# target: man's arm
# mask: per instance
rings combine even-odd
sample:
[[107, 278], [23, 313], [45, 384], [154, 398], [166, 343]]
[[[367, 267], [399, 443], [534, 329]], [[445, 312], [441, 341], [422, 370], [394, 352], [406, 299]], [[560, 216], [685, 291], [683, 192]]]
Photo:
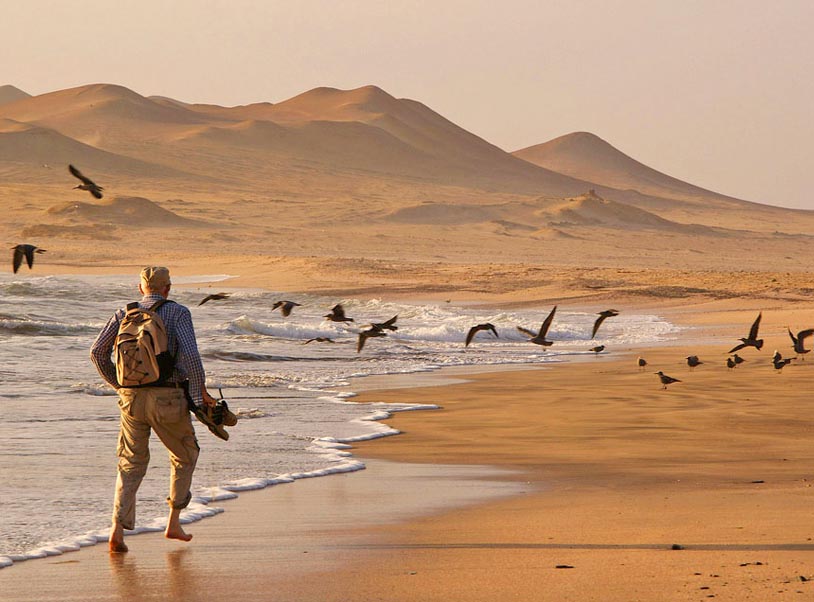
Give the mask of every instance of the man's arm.
[[189, 395], [196, 406], [201, 407], [203, 402], [212, 399], [205, 390], [205, 373], [199, 353], [191, 317], [189, 309], [183, 308], [179, 315], [176, 334], [178, 342], [178, 355], [176, 359], [177, 364], [186, 375], [189, 382]]
[[102, 378], [115, 389], [119, 388], [117, 380], [115, 365], [111, 359], [111, 355], [116, 336], [118, 332], [119, 320], [118, 316], [114, 315], [108, 322], [98, 336], [91, 348], [90, 355], [93, 362]]

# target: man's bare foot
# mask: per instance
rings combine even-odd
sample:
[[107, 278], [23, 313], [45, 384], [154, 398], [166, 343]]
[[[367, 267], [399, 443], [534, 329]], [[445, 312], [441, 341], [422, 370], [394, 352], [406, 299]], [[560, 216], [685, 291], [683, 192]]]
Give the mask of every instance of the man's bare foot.
[[110, 553], [115, 554], [126, 553], [129, 549], [123, 541], [115, 541], [111, 539], [109, 542], [109, 549]]
[[165, 537], [169, 539], [175, 539], [187, 542], [191, 540], [193, 536], [191, 534], [187, 534], [180, 526], [172, 528], [168, 527], [165, 533]]

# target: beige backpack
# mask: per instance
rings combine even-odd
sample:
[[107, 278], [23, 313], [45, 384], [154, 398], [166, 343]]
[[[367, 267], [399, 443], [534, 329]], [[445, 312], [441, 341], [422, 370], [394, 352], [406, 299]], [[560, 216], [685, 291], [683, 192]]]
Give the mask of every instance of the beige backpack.
[[137, 302], [126, 305], [126, 313], [120, 323], [114, 346], [118, 384], [124, 388], [156, 385], [166, 381], [172, 373], [174, 365], [174, 359], [168, 351], [168, 339], [165, 324], [155, 311], [168, 300], [162, 299], [148, 309], [141, 309]]

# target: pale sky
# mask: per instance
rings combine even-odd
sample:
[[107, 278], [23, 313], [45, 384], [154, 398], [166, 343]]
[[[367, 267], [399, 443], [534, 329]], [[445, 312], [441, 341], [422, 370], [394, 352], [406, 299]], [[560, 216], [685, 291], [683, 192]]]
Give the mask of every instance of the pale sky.
[[421, 101], [457, 124], [510, 152], [574, 131], [590, 131], [649, 166], [697, 185], [744, 199], [778, 205], [814, 209], [808, 178], [814, 166], [811, 149], [814, 127], [814, 0], [503, 0], [352, 0], [319, 2], [310, 0], [0, 0], [0, 84], [8, 83], [35, 94], [91, 83], [118, 83], [144, 95], [163, 95], [186, 101], [232, 105], [263, 101], [278, 102], [319, 85], [347, 89], [374, 83], [394, 95]]

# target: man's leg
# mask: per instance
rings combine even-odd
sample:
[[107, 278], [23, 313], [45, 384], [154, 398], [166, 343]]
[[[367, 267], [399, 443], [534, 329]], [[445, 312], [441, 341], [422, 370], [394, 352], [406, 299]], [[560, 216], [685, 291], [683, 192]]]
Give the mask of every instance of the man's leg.
[[146, 472], [150, 460], [149, 447], [150, 426], [144, 420], [144, 395], [139, 391], [128, 390], [120, 392], [120, 429], [117, 452], [119, 459], [111, 530], [109, 540], [110, 552], [126, 552], [128, 548], [124, 543], [124, 529], [133, 529], [135, 525], [135, 512], [136, 494]]
[[155, 389], [156, 395], [148, 413], [150, 423], [154, 431], [168, 450], [170, 462], [170, 492], [167, 501], [170, 508], [165, 534], [167, 538], [189, 541], [192, 537], [183, 530], [180, 521], [180, 511], [187, 507], [191, 499], [191, 488], [192, 478], [199, 454], [199, 448], [183, 391], [178, 389]]

